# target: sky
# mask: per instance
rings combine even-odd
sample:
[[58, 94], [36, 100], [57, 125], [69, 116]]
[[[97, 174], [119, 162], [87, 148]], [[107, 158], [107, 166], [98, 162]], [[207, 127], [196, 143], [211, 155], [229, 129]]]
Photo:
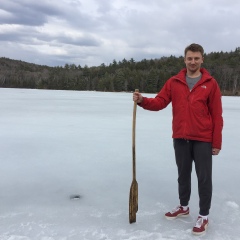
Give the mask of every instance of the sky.
[[[193, 236], [191, 231], [196, 222], [199, 210], [199, 202], [196, 175], [193, 166], [192, 177], [192, 192], [189, 204], [191, 216], [170, 221], [164, 218], [164, 214], [178, 205], [177, 169], [175, 161], [172, 138], [172, 105], [159, 112], [147, 111], [137, 106], [136, 123], [136, 177], [138, 184], [138, 210], [135, 223], [129, 225], [129, 195], [132, 178], [132, 128], [133, 102], [131, 93], [121, 93], [43, 90], [31, 89], [12, 89], [0, 88], [0, 164], [0, 240], [7, 240], [197, 240], [239, 240], [240, 230], [240, 191], [238, 187], [240, 180], [239, 170], [240, 166], [239, 155], [240, 129], [236, 127], [240, 120], [240, 97], [222, 97], [224, 125], [222, 150], [219, 155], [213, 157], [213, 195], [209, 218], [209, 225], [206, 235], [199, 237]], [[145, 96], [151, 97], [155, 94], [145, 94]], [[71, 196], [80, 196], [76, 200]]]
[[102, 64], [109, 65], [113, 60], [120, 61], [124, 59], [130, 60], [132, 57], [136, 62], [145, 59], [153, 59], [171, 55], [182, 56], [186, 46], [194, 42], [202, 45], [207, 53], [218, 51], [233, 51], [239, 46], [240, 32], [239, 26], [240, 18], [239, 12], [240, 1], [232, 0], [156, 0], [56, 0], [49, 1], [45, 0], [37, 1], [33, 0], [0, 0], [0, 56], [48, 66], [62, 66], [67, 63], [84, 66], [98, 66]]

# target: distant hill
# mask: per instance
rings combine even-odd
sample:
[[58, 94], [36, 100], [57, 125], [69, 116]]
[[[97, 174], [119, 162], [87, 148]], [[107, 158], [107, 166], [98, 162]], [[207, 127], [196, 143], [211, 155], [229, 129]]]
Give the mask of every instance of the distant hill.
[[[184, 66], [183, 57], [170, 56], [157, 59], [144, 60], [137, 62], [133, 59], [128, 60], [124, 59], [118, 62], [114, 61], [108, 66], [102, 64], [96, 67], [90, 67], [86, 66], [82, 67], [74, 64], [67, 64], [63, 67], [52, 67], [25, 62], [18, 60], [14, 60], [2, 57], [0, 60], [0, 87], [4, 88], [25, 88], [48, 89], [106, 91], [132, 91], [137, 88], [142, 92], [155, 93], [159, 91], [167, 79], [179, 72]], [[206, 54], [203, 66], [215, 77], [219, 84], [223, 95], [240, 95], [240, 48], [238, 47], [235, 51], [227, 52], [214, 52]]]

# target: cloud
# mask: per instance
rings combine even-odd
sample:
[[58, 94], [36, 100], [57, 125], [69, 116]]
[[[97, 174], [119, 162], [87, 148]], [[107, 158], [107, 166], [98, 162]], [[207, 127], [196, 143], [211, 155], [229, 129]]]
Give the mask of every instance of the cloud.
[[35, 1], [23, 0], [18, 2], [14, 1], [2, 1], [4, 0], [0, 1], [1, 5], [1, 10], [8, 14], [2, 15], [0, 16], [0, 20], [1, 24], [14, 24], [30, 26], [38, 26], [42, 25], [47, 22], [48, 17], [51, 16], [59, 16], [61, 15], [61, 11], [52, 4], [52, 2], [46, 1]]
[[72, 63], [91, 66], [111, 63], [114, 59], [119, 60], [132, 58], [139, 60], [172, 55], [180, 56], [188, 44], [195, 42], [202, 44], [206, 52], [235, 50], [239, 46], [240, 32], [238, 25], [240, 18], [238, 11], [240, 7], [240, 2], [232, 0], [201, 0], [184, 0], [180, 1], [158, 0], [110, 0], [63, 0], [59, 1], [55, 0], [49, 1], [22, 0], [17, 2], [12, 0], [0, 0], [0, 51], [3, 56], [41, 64], [47, 64], [54, 66], [59, 64]]

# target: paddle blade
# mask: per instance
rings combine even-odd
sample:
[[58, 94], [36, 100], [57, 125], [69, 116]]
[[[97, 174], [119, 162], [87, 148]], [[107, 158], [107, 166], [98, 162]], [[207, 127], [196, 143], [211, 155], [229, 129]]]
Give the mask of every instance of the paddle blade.
[[136, 222], [136, 213], [138, 210], [138, 184], [136, 180], [133, 180], [131, 186], [130, 190], [129, 203], [129, 222], [132, 223]]

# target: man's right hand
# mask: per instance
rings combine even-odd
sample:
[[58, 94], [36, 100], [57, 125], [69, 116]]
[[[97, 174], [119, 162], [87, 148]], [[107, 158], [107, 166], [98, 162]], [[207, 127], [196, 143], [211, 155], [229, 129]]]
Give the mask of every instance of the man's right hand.
[[143, 96], [138, 92], [134, 92], [133, 95], [133, 101], [137, 103], [141, 103], [143, 100]]

